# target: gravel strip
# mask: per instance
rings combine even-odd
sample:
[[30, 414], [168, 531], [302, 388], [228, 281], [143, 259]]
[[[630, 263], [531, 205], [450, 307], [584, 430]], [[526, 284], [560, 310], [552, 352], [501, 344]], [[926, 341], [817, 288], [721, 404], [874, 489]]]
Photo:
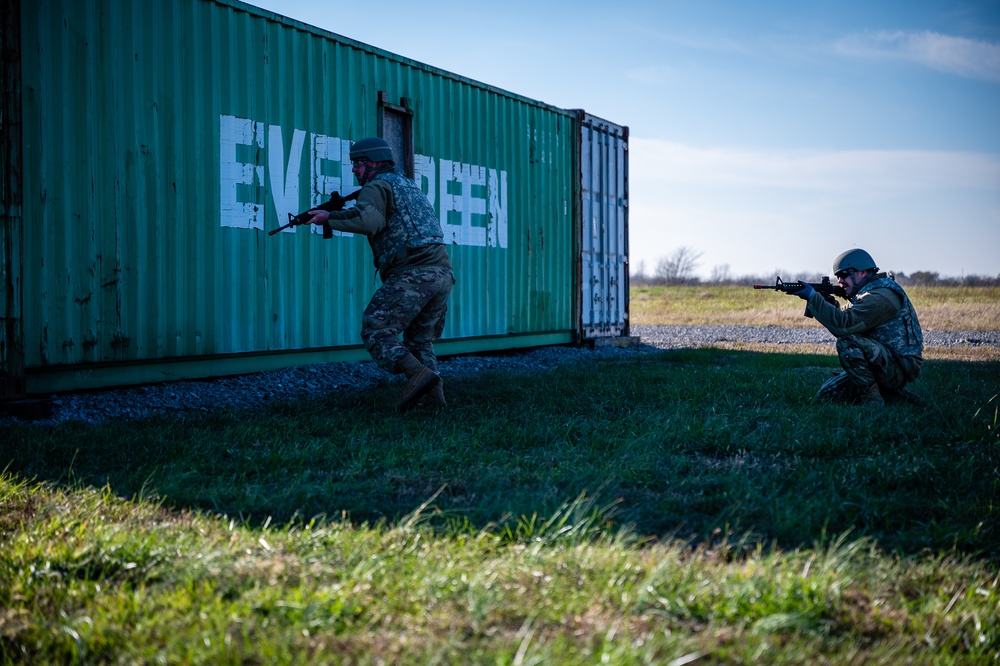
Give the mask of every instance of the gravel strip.
[[[205, 380], [189, 380], [135, 387], [73, 393], [52, 396], [52, 417], [34, 423], [53, 424], [71, 421], [97, 423], [106, 420], [141, 419], [156, 415], [206, 413], [227, 409], [255, 409], [274, 401], [294, 400], [319, 396], [338, 391], [358, 391], [381, 385], [402, 384], [402, 378], [392, 377], [370, 362], [300, 366], [277, 371]], [[492, 354], [454, 357], [442, 360], [439, 371], [444, 379], [473, 375], [484, 371], [499, 370], [519, 372], [547, 370], [565, 363], [592, 359], [635, 356], [660, 350], [693, 347], [725, 341], [738, 341], [781, 344], [813, 343], [834, 345], [834, 338], [822, 328], [801, 328], [727, 326], [636, 326], [631, 333], [640, 338], [640, 344], [632, 348], [599, 347], [595, 348], [558, 346]], [[1000, 332], [925, 332], [925, 345], [930, 346], [1000, 346]], [[0, 426], [19, 422], [14, 416], [0, 416]]]

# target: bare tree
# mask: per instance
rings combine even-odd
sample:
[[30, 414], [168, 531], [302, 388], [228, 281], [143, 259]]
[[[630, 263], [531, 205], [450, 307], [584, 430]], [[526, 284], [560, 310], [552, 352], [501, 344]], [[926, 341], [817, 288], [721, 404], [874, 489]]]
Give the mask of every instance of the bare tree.
[[655, 277], [667, 284], [683, 284], [694, 280], [694, 270], [697, 266], [702, 253], [687, 246], [678, 247], [670, 256], [660, 258], [655, 268]]
[[718, 284], [730, 281], [730, 264], [725, 264], [717, 265], [712, 269], [710, 281]]
[[938, 272], [924, 271], [915, 271], [908, 277], [914, 284], [922, 286], [929, 286], [937, 284], [940, 280], [940, 276]]

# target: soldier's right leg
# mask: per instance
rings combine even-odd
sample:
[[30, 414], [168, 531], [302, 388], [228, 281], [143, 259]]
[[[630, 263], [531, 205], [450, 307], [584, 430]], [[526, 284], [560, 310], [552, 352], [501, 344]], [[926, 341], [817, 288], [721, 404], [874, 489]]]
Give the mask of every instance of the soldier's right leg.
[[865, 344], [866, 339], [853, 335], [849, 335], [837, 339], [836, 346], [839, 361], [848, 378], [858, 389], [862, 390], [877, 383], [873, 373], [868, 351]]
[[841, 372], [823, 384], [815, 396], [815, 399], [819, 401], [840, 403], [845, 402], [854, 402], [858, 396], [858, 387], [846, 372]]
[[454, 277], [450, 268], [433, 267], [419, 271], [419, 283], [414, 286], [424, 303], [422, 308], [403, 331], [402, 337], [403, 345], [426, 366], [436, 371], [438, 363], [433, 348], [433, 342], [442, 336], [447, 312], [447, 304], [454, 282]]
[[393, 374], [405, 374], [408, 381], [397, 403], [397, 409], [404, 411], [410, 408], [424, 395], [440, 382], [440, 376], [432, 369], [427, 367], [406, 348], [399, 339], [400, 335], [419, 313], [425, 303], [419, 294], [414, 294], [410, 281], [404, 273], [392, 276], [377, 290], [362, 317], [362, 338], [371, 357], [380, 367]]
[[892, 353], [882, 344], [870, 338], [854, 335], [839, 337], [836, 344], [839, 360], [846, 374], [856, 387], [859, 402], [876, 406], [884, 406], [883, 392], [889, 393], [900, 390], [906, 383], [905, 376]]
[[388, 279], [375, 293], [363, 314], [361, 337], [373, 361], [389, 373], [398, 374], [405, 372], [401, 365], [411, 354], [400, 340], [400, 335], [420, 312], [425, 302], [414, 297], [405, 275], [395, 274]]
[[[433, 347], [433, 342], [442, 336], [447, 310], [447, 302], [455, 281], [451, 268], [435, 268], [423, 271], [421, 288], [422, 292], [430, 295], [424, 307], [403, 333], [403, 343], [417, 359], [426, 366], [437, 372], [438, 362]], [[444, 381], [439, 381], [432, 389], [419, 400], [418, 404], [424, 407], [435, 408], [443, 408], [447, 406], [443, 388]]]

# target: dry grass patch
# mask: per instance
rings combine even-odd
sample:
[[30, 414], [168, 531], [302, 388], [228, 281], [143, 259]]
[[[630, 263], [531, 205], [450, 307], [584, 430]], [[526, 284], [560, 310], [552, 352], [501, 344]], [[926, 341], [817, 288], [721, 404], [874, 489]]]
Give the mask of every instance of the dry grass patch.
[[926, 330], [939, 331], [993, 331], [1000, 328], [1000, 302], [972, 303], [919, 304], [916, 300], [913, 305], [917, 310], [922, 327]]
[[[770, 291], [753, 290], [750, 286], [726, 286], [637, 287], [630, 290], [630, 315], [632, 325], [710, 326], [721, 325], [802, 327], [818, 326], [813, 320], [802, 316], [804, 305], [801, 299]], [[925, 331], [1000, 331], [1000, 287], [911, 287], [907, 290]]]
[[720, 349], [766, 353], [797, 354], [804, 354], [836, 356], [835, 348], [832, 344], [833, 340], [831, 337], [831, 344], [805, 343], [769, 343], [738, 341], [720, 341], [708, 346]]
[[[734, 341], [720, 341], [704, 346], [721, 349], [765, 353], [825, 355], [835, 357], [836, 353], [834, 344], [800, 343], [769, 343]], [[929, 346], [924, 348], [923, 357], [927, 360], [937, 360], [975, 362], [981, 362], [1000, 361], [1000, 347], [984, 346], [941, 347]]]
[[964, 347], [925, 347], [923, 355], [926, 360], [938, 360], [972, 362], [1000, 361], [1000, 348], [988, 346]]

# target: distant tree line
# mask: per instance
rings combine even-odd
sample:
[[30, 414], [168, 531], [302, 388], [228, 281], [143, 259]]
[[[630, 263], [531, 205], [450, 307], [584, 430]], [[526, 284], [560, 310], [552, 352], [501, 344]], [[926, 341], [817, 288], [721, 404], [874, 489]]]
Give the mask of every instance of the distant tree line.
[[895, 278], [901, 285], [935, 286], [1000, 286], [1000, 275], [994, 276], [986, 276], [973, 274], [959, 277], [940, 276], [939, 272], [917, 271], [907, 275], [901, 272], [893, 274]]
[[[630, 284], [634, 286], [667, 285], [730, 285], [743, 286], [755, 284], [769, 284], [774, 283], [775, 275], [760, 275], [732, 276], [729, 264], [713, 266], [709, 279], [705, 280], [696, 274], [703, 252], [687, 246], [683, 246], [658, 259], [649, 273], [645, 262], [639, 262], [630, 273]], [[903, 286], [1000, 286], [1000, 276], [967, 275], [959, 277], [941, 276], [938, 272], [917, 271], [908, 275], [902, 272], [893, 273], [895, 278]], [[825, 274], [790, 274], [780, 276], [786, 280], [802, 279], [817, 283]]]

